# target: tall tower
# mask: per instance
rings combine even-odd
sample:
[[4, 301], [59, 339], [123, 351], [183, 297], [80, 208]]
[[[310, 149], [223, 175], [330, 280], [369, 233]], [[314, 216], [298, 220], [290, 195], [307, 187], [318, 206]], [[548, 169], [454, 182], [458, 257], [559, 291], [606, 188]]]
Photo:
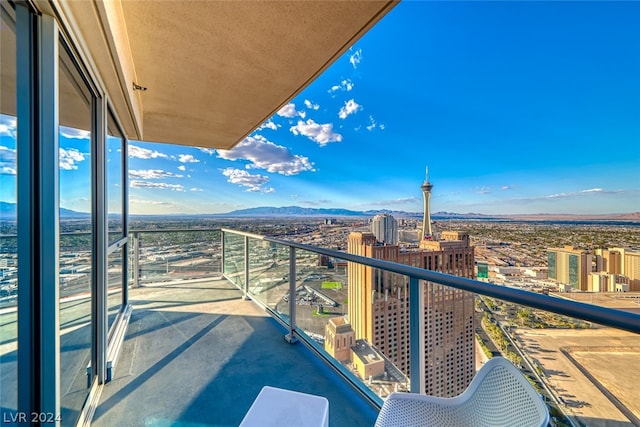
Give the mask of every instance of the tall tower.
[[430, 200], [431, 192], [433, 185], [429, 183], [428, 176], [428, 165], [426, 171], [426, 175], [425, 180], [421, 187], [423, 194], [424, 204], [423, 223], [421, 240], [430, 239], [432, 238], [432, 231], [430, 213]]

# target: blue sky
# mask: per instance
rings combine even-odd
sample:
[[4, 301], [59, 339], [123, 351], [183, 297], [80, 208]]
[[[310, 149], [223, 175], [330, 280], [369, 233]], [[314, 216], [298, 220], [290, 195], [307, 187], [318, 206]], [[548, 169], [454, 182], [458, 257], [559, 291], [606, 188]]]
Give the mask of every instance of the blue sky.
[[[611, 213], [640, 211], [640, 25], [640, 2], [406, 2], [400, 4], [311, 85], [260, 128], [229, 152], [130, 141], [130, 207], [132, 213], [217, 213], [258, 206], [338, 207], [359, 210], [387, 208], [419, 212], [422, 208], [421, 186], [427, 164], [433, 189], [432, 211], [496, 213]], [[89, 153], [86, 140], [64, 136], [60, 137], [64, 166], [61, 171], [61, 206], [77, 210], [88, 210]], [[12, 201], [12, 140], [7, 116], [0, 121], [1, 200]], [[112, 176], [117, 165], [117, 148], [112, 146], [109, 165]]]

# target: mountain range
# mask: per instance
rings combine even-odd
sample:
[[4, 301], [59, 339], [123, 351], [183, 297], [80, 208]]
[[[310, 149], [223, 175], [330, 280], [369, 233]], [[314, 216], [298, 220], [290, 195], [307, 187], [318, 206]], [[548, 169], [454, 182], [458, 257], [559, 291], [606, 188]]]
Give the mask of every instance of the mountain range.
[[[296, 206], [289, 206], [285, 207], [260, 207], [236, 210], [227, 213], [215, 214], [189, 214], [169, 213], [154, 215], [131, 215], [138, 217], [153, 217], [166, 216], [194, 217], [245, 218], [257, 217], [261, 218], [272, 217], [371, 217], [378, 214], [389, 214], [401, 218], [422, 218], [422, 212], [411, 212], [395, 210], [375, 210], [359, 211], [337, 208], [308, 208]], [[578, 221], [582, 220], [597, 221], [640, 221], [640, 212], [609, 214], [517, 214], [489, 215], [478, 213], [460, 213], [440, 211], [431, 214], [433, 220], [457, 219], [480, 220], [512, 220], [535, 221]], [[16, 219], [16, 203], [0, 202], [0, 218], [7, 219]], [[67, 219], [87, 219], [91, 217], [89, 213], [60, 208], [60, 217]]]
[[[17, 215], [17, 207], [16, 203], [0, 202], [0, 218], [5, 219], [15, 219]], [[60, 208], [60, 217], [68, 219], [87, 219], [91, 217], [90, 213], [76, 211], [64, 208]]]

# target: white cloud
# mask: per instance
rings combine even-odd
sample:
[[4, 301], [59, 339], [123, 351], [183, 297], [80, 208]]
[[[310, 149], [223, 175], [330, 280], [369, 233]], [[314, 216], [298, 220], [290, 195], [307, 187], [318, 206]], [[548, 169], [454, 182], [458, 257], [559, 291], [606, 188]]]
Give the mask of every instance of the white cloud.
[[82, 139], [89, 139], [90, 137], [90, 131], [76, 129], [63, 126], [59, 126], [59, 133], [67, 138]]
[[203, 148], [199, 148], [200, 151], [210, 155], [213, 155], [215, 153], [215, 149]]
[[149, 169], [147, 170], [129, 170], [129, 176], [133, 178], [146, 179], [159, 179], [171, 177], [178, 178], [182, 178], [184, 175], [174, 174], [174, 173], [157, 169]]
[[507, 191], [505, 190], [510, 190], [512, 187], [508, 185], [503, 185], [501, 188], [501, 189]]
[[310, 100], [305, 99], [304, 102], [305, 106], [310, 109], [315, 110], [317, 110], [321, 107], [317, 104], [312, 103]]
[[360, 49], [358, 49], [354, 54], [350, 56], [349, 61], [354, 68], [355, 69], [361, 61], [362, 59], [362, 50]]
[[265, 121], [262, 125], [257, 128], [257, 130], [262, 130], [266, 128], [270, 129], [275, 131], [276, 130], [281, 126], [276, 124], [271, 120]]
[[132, 158], [148, 159], [157, 158], [164, 158], [168, 159], [170, 157], [165, 154], [152, 150], [132, 145], [129, 145], [128, 150], [128, 156]]
[[269, 177], [261, 175], [252, 175], [244, 170], [232, 168], [227, 168], [222, 170], [222, 174], [228, 178], [228, 182], [245, 187], [247, 192], [255, 192], [270, 193], [275, 191], [272, 187], [264, 187], [269, 181]]
[[475, 190], [476, 193], [481, 194], [490, 194], [491, 192], [490, 188], [485, 186], [481, 187], [477, 187]]
[[362, 106], [357, 103], [356, 103], [354, 99], [351, 99], [347, 101], [346, 100], [345, 104], [340, 110], [338, 114], [341, 119], [346, 119], [346, 117], [359, 111], [362, 110]]
[[375, 121], [374, 117], [370, 115], [370, 117], [369, 115], [370, 124], [366, 126], [366, 130], [371, 131], [375, 129], [375, 128], [379, 128], [380, 130], [384, 130], [385, 127], [384, 124], [380, 124]]
[[615, 194], [623, 192], [623, 190], [605, 190], [601, 188], [593, 188], [591, 189], [587, 189], [574, 192], [562, 193], [558, 193], [545, 196], [546, 199], [566, 198], [580, 196], [592, 194]]
[[16, 175], [16, 150], [9, 148], [5, 146], [0, 146], [0, 175]]
[[278, 115], [283, 117], [292, 118], [300, 114], [297, 111], [294, 103], [289, 103], [280, 109], [277, 113]]
[[274, 144], [261, 135], [254, 135], [246, 138], [230, 150], [218, 150], [218, 157], [227, 160], [247, 160], [251, 163], [246, 168], [264, 169], [269, 172], [281, 174], [287, 176], [296, 175], [304, 171], [315, 171], [313, 164], [307, 157], [292, 154], [286, 147]]
[[15, 139], [16, 138], [17, 124], [17, 120], [15, 117], [6, 115], [0, 114], [0, 136], [7, 136], [11, 137]]
[[60, 169], [67, 170], [77, 170], [78, 166], [75, 164], [85, 160], [85, 155], [76, 149], [71, 148], [67, 150], [63, 148], [59, 148], [59, 165]]
[[190, 154], [180, 154], [178, 160], [182, 163], [197, 163], [201, 161], [199, 160], [192, 155]]
[[332, 86], [328, 92], [331, 93], [335, 92], [339, 90], [344, 91], [350, 91], [352, 90], [354, 86], [353, 82], [349, 79], [344, 79], [339, 83], [341, 84]]
[[152, 182], [137, 180], [130, 181], [130, 186], [133, 188], [148, 188], [169, 189], [175, 191], [184, 192], [185, 190], [183, 186], [178, 184], [170, 184], [164, 183]]
[[333, 124], [329, 123], [325, 124], [320, 124], [316, 123], [311, 119], [309, 119], [305, 122], [299, 120], [297, 125], [290, 128], [290, 131], [295, 135], [302, 135], [307, 137], [322, 146], [323, 146], [330, 142], [338, 142], [342, 141], [342, 135], [339, 134], [333, 131]]
[[182, 165], [181, 165], [177, 167], [177, 169], [182, 171], [186, 171], [186, 166]]
[[196, 187], [192, 188], [188, 191], [195, 192], [203, 192], [204, 190], [200, 188], [194, 188]]

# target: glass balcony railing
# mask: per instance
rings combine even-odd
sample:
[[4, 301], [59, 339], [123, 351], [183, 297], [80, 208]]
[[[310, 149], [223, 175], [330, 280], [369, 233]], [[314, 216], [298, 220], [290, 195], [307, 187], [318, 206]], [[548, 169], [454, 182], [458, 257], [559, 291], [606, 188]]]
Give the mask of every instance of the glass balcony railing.
[[188, 280], [203, 279], [219, 276], [222, 270], [221, 265], [221, 235], [219, 229], [159, 229], [155, 230], [130, 231], [130, 273], [134, 285], [140, 285], [177, 280]]
[[[640, 353], [640, 316], [631, 309], [616, 309], [625, 295], [601, 294], [599, 304], [578, 301], [580, 294], [545, 295], [514, 288], [499, 286], [413, 267], [273, 238], [222, 229], [224, 276], [289, 328], [288, 341], [301, 340], [338, 371], [377, 406], [392, 391], [420, 392], [440, 396], [458, 395], [471, 380], [477, 369], [489, 358], [499, 355], [512, 361], [540, 393], [557, 425], [640, 425], [640, 406], [635, 398], [640, 392], [636, 379], [640, 371], [634, 362]], [[368, 281], [374, 285], [370, 294], [356, 291], [357, 281]]]
[[[228, 229], [132, 230], [128, 246], [129, 284], [143, 286], [165, 282], [208, 279], [222, 275], [288, 328], [287, 341], [301, 341], [379, 408], [387, 395], [395, 391], [419, 392], [440, 396], [458, 395], [471, 380], [477, 369], [489, 358], [499, 355], [507, 358], [522, 371], [544, 399], [557, 425], [640, 425], [640, 405], [635, 397], [639, 395], [637, 358], [640, 353], [640, 316], [632, 311], [638, 300], [624, 294], [569, 293], [546, 295], [486, 283], [371, 258]], [[61, 236], [60, 273], [62, 307], [75, 317], [61, 316], [61, 326], [72, 331], [88, 322], [84, 305], [90, 277], [90, 248], [83, 233]], [[110, 319], [116, 313], [122, 298], [123, 248], [110, 252], [108, 265]], [[1, 320], [4, 326], [15, 321], [7, 267]], [[2, 240], [4, 257], [12, 267], [11, 238]], [[16, 337], [3, 335], [2, 350], [11, 349]], [[373, 283], [369, 293], [355, 287], [357, 281]]]

